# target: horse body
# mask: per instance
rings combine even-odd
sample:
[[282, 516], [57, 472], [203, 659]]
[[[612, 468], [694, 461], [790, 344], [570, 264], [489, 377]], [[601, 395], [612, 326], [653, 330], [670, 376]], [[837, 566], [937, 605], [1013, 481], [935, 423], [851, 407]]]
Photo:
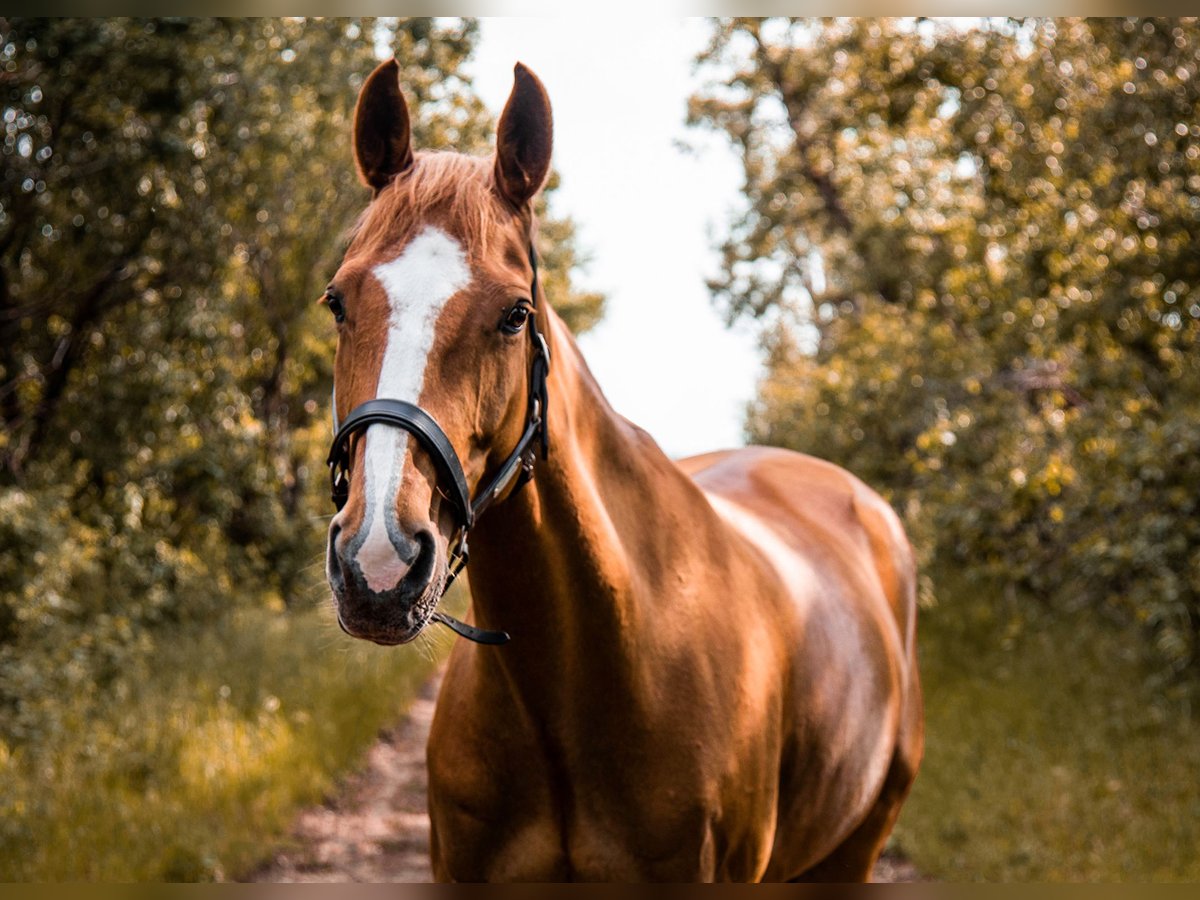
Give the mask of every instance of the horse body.
[[500, 506], [475, 532], [470, 576], [476, 620], [485, 627], [506, 627], [515, 639], [501, 651], [460, 644], [453, 651], [433, 724], [428, 753], [435, 874], [442, 880], [784, 880], [802, 876], [829, 858], [833, 877], [849, 880], [867, 877], [921, 756], [920, 702], [913, 643], [915, 604], [911, 554], [891, 508], [847, 472], [803, 455], [761, 447], [671, 462], [644, 433], [612, 412], [560, 322], [552, 321], [554, 451], [529, 487]]
[[[549, 99], [536, 77], [522, 66], [498, 127], [495, 160], [414, 151], [395, 60], [366, 79], [355, 114], [355, 149], [359, 173], [375, 193], [323, 298], [338, 328], [335, 406], [341, 424], [330, 455], [334, 501], [326, 561], [339, 623], [349, 634], [387, 644], [405, 643], [439, 620], [473, 639], [513, 637], [504, 647], [457, 644], [450, 659], [427, 748], [434, 873], [441, 880], [866, 880], [913, 779], [922, 749], [921, 703], [915, 656], [915, 578], [911, 551], [893, 511], [861, 482], [834, 466], [785, 450], [750, 448], [671, 462], [649, 436], [610, 409], [565, 327], [541, 297], [532, 247], [533, 199], [549, 172], [552, 128]], [[445, 586], [464, 557], [468, 529], [474, 630], [436, 610]], [[550, 449], [523, 490], [515, 473], [532, 466], [543, 437]]]

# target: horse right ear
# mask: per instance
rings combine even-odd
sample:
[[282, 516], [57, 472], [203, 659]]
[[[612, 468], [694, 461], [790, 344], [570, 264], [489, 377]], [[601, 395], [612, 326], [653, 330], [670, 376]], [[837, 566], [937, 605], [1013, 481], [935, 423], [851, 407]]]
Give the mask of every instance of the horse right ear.
[[523, 206], [540, 190], [549, 172], [552, 150], [553, 124], [549, 98], [542, 83], [532, 71], [518, 61], [514, 69], [514, 86], [498, 123], [495, 168], [496, 182], [502, 194], [517, 207]]
[[406, 104], [399, 85], [399, 66], [394, 58], [379, 65], [366, 80], [359, 94], [354, 119], [354, 144], [356, 161], [360, 179], [377, 194], [392, 181], [394, 177], [408, 169], [413, 163], [410, 122]]

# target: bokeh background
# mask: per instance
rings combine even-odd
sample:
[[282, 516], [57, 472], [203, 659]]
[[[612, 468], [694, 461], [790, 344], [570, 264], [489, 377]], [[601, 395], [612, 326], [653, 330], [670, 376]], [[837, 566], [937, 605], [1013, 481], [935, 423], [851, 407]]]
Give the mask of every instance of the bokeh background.
[[[573, 181], [591, 177], [565, 157], [544, 199], [540, 239], [548, 296], [578, 334], [621, 410], [622, 374], [643, 386], [638, 418], [673, 452], [738, 439], [799, 449], [842, 463], [881, 491], [902, 515], [922, 561], [921, 657], [928, 707], [928, 757], [891, 847], [932, 880], [1192, 880], [1200, 878], [1200, 726], [1193, 713], [1200, 683], [1200, 253], [1200, 24], [1194, 19], [632, 20], [615, 106], [637, 107], [637, 79], [656, 86], [655, 126], [622, 128], [607, 106], [591, 109], [596, 142], [618, 148], [600, 182], [639, 168], [639, 136], [658, 142], [639, 176], [664, 186], [627, 210], [652, 232], [622, 250]], [[333, 330], [316, 301], [341, 254], [343, 233], [368, 198], [354, 177], [347, 138], [356, 90], [379, 58], [396, 54], [420, 145], [487, 153], [502, 83], [491, 60], [526, 56], [556, 96], [545, 24], [523, 54], [520, 29], [463, 19], [5, 19], [0, 31], [0, 879], [205, 879], [239, 877], [271, 854], [300, 805], [322, 798], [437, 665], [447, 639], [390, 651], [353, 643], [333, 626], [322, 575]], [[718, 374], [727, 392], [713, 415], [654, 420], [654, 398], [673, 411], [711, 395], [685, 368]], [[672, 202], [671, 153], [699, 196], [734, 187], [716, 207]], [[600, 84], [609, 74], [581, 52], [575, 77]], [[636, 352], [636, 341], [660, 333], [669, 353]], [[587, 23], [562, 22], [563, 45], [587, 35]]]

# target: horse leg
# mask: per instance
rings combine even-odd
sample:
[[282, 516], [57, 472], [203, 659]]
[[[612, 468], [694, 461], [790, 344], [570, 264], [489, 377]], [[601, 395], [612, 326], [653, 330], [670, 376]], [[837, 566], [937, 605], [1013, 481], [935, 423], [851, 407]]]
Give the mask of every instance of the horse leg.
[[915, 776], [915, 767], [909, 765], [900, 752], [896, 752], [879, 796], [865, 818], [853, 832], [825, 858], [791, 881], [800, 882], [870, 882], [874, 866], [884, 846]]
[[867, 882], [871, 880], [872, 872], [914, 781], [923, 755], [924, 739], [923, 700], [914, 668], [910, 705], [899, 735], [895, 751], [878, 798], [860, 825], [825, 858], [791, 881], [799, 882]]

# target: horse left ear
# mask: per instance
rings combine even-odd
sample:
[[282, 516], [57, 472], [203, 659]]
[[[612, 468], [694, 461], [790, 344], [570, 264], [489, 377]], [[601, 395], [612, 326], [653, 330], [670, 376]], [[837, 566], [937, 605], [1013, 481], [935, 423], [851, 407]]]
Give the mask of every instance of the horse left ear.
[[514, 67], [514, 86], [498, 124], [495, 170], [496, 182], [502, 194], [518, 208], [527, 203], [543, 185], [550, 167], [553, 127], [551, 107], [547, 92], [535, 74], [520, 62]]
[[411, 128], [406, 104], [399, 85], [399, 65], [394, 58], [379, 65], [370, 75], [360, 91], [355, 112], [354, 125], [355, 154], [360, 179], [377, 194], [397, 175], [410, 167], [414, 159], [411, 144]]

